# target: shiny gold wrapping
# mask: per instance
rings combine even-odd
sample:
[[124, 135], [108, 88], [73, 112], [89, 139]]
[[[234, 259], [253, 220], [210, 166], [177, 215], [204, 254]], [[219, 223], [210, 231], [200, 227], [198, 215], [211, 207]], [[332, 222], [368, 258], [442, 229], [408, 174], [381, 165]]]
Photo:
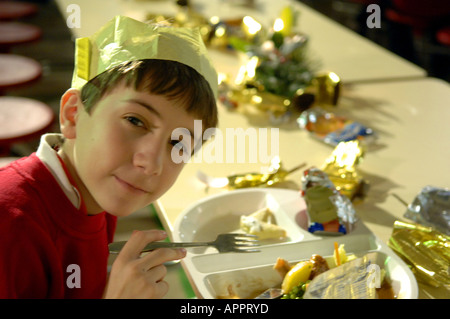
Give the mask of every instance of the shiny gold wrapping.
[[320, 105], [328, 105], [337, 106], [338, 102], [340, 91], [341, 82], [339, 77], [336, 73], [332, 72], [328, 72], [324, 73], [320, 73], [316, 75], [311, 84], [311, 89], [315, 96], [315, 102]]
[[[290, 111], [295, 112], [301, 112], [309, 108], [314, 104], [336, 106], [340, 95], [340, 82], [335, 74], [331, 72], [325, 74], [321, 74], [314, 77], [310, 85], [304, 89], [299, 89], [291, 99], [284, 96], [276, 95], [264, 90], [264, 87], [254, 87], [254, 75], [252, 79], [246, 75], [244, 80], [240, 80], [236, 88], [231, 84], [227, 83], [227, 88], [223, 99], [232, 104], [236, 107], [242, 104], [250, 104], [256, 107], [263, 112], [268, 111], [276, 116], [280, 116]], [[247, 68], [245, 65], [242, 69], [246, 72]]]
[[393, 231], [388, 244], [410, 267], [418, 280], [434, 287], [445, 287], [450, 293], [450, 237], [439, 232], [430, 227], [426, 227], [418, 224], [395, 221]]
[[338, 191], [352, 200], [360, 191], [364, 182], [361, 176], [357, 172], [356, 167], [362, 160], [365, 152], [361, 144], [356, 140], [352, 141], [339, 143], [331, 154], [326, 160], [322, 169], [333, 183]]
[[305, 166], [305, 164], [302, 164], [290, 170], [285, 170], [277, 157], [271, 164], [271, 165], [267, 173], [248, 173], [233, 175], [227, 177], [229, 182], [227, 186], [231, 189], [236, 189], [252, 187], [263, 187], [272, 186], [278, 183], [283, 182], [288, 175], [297, 170]]
[[229, 176], [228, 178], [229, 182], [228, 187], [231, 189], [247, 188], [251, 187], [270, 186], [283, 181], [288, 174], [287, 170], [281, 169], [277, 171], [272, 173], [247, 173]]

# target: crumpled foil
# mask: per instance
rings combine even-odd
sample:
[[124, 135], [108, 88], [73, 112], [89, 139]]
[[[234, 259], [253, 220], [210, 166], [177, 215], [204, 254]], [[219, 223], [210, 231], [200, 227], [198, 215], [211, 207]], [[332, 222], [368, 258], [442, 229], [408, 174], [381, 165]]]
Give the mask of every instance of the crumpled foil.
[[429, 227], [413, 223], [408, 223], [397, 220], [394, 224], [393, 231], [388, 244], [410, 267], [418, 280], [434, 287], [443, 287], [450, 291], [450, 237]]
[[202, 172], [198, 172], [197, 176], [199, 179], [210, 187], [217, 188], [227, 187], [230, 189], [237, 189], [255, 187], [270, 187], [284, 181], [288, 175], [305, 166], [305, 164], [301, 164], [289, 170], [283, 168], [280, 158], [277, 156], [272, 159], [271, 163], [266, 172], [249, 172], [240, 174], [236, 174], [225, 177], [211, 177], [207, 176]]
[[366, 270], [373, 264], [383, 267], [383, 261], [381, 257], [377, 252], [373, 252], [362, 257], [348, 262], [338, 267], [330, 269], [314, 278], [310, 283], [303, 298], [306, 299], [374, 299], [377, 297], [375, 284], [370, 284], [371, 273]]
[[440, 188], [426, 185], [408, 206], [404, 216], [420, 224], [428, 226], [434, 227], [441, 232], [449, 236], [450, 236], [450, 190], [445, 188]]
[[307, 211], [310, 221], [309, 231], [313, 233], [322, 234], [329, 234], [326, 224], [338, 220], [340, 227], [330, 233], [336, 233], [340, 232], [344, 234], [348, 232], [352, 231], [353, 227], [357, 220], [356, 212], [349, 198], [338, 191], [332, 181], [329, 179], [327, 174], [319, 169], [313, 167], [305, 171], [302, 180], [302, 194], [307, 205]]

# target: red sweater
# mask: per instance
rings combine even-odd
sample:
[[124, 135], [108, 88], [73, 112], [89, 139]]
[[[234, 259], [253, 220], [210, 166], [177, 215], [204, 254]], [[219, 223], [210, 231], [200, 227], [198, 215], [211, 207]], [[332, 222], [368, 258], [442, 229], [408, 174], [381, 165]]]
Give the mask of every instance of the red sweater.
[[112, 241], [117, 218], [105, 212], [93, 216], [87, 216], [72, 205], [51, 173], [34, 153], [0, 169], [0, 298], [102, 298], [107, 276], [108, 243]]

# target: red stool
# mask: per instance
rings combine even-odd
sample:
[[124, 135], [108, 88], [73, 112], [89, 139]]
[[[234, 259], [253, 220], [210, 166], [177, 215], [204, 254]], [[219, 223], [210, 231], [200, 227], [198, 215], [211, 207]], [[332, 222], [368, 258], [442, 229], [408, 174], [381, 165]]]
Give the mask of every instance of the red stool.
[[436, 37], [438, 42], [441, 44], [446, 46], [450, 46], [450, 26], [441, 29], [438, 31]]
[[0, 20], [13, 20], [28, 17], [34, 14], [38, 11], [38, 6], [34, 4], [25, 2], [5, 1], [0, 1]]
[[42, 66], [36, 61], [30, 58], [12, 54], [0, 54], [0, 96], [3, 90], [4, 91], [22, 86], [30, 83], [40, 78], [42, 74]]
[[41, 29], [38, 27], [33, 25], [16, 22], [0, 22], [0, 52], [6, 53], [10, 51], [11, 47], [18, 45], [32, 42], [37, 40], [41, 38], [42, 34]]
[[36, 138], [49, 130], [55, 118], [54, 113], [50, 106], [39, 101], [27, 98], [9, 96], [0, 97], [0, 154], [8, 156], [11, 145], [15, 143], [25, 141], [34, 138]]

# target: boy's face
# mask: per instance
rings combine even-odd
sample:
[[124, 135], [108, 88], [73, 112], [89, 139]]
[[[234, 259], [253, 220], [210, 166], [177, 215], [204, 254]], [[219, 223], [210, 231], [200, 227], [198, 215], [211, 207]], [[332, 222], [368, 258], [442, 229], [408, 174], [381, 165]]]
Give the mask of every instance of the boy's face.
[[172, 150], [179, 140], [172, 140], [172, 132], [179, 127], [187, 128], [191, 133], [191, 141], [182, 141], [186, 146], [194, 145], [194, 116], [187, 113], [183, 106], [178, 105], [162, 96], [139, 92], [123, 86], [119, 86], [100, 100], [89, 115], [84, 109], [80, 101], [77, 102], [78, 106], [76, 115], [73, 120], [74, 124], [61, 125], [61, 131], [67, 137], [62, 152], [63, 158], [69, 157], [68, 166], [81, 192], [89, 214], [94, 214], [105, 210], [116, 216], [125, 216], [153, 202], [166, 192], [175, 181], [183, 167], [183, 162], [176, 164], [171, 157]]

